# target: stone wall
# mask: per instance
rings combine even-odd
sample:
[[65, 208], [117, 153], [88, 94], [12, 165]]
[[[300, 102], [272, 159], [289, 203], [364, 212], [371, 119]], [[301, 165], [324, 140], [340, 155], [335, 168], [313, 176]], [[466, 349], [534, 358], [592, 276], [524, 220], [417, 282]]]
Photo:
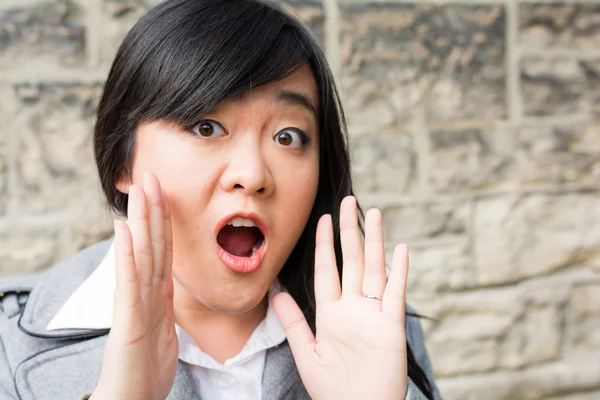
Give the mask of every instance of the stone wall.
[[[409, 301], [430, 319], [423, 322], [439, 385], [446, 399], [600, 399], [600, 1], [535, 2], [512, 0], [391, 0], [372, 2], [361, 0], [293, 0], [286, 6], [309, 23], [326, 50], [342, 89], [350, 129], [354, 174], [362, 206], [382, 208], [390, 252], [396, 242], [407, 242], [411, 248]], [[92, 158], [90, 135], [96, 104], [115, 49], [126, 31], [157, 0], [0, 0], [0, 275], [38, 271], [111, 233], [111, 219], [102, 201]]]

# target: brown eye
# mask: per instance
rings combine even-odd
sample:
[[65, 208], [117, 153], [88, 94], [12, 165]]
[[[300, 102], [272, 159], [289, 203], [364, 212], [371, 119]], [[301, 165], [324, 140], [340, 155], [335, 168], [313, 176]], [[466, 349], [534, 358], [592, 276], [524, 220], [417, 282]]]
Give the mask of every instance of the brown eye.
[[213, 126], [209, 123], [204, 123], [200, 125], [198, 130], [200, 135], [205, 136], [210, 136], [213, 134], [214, 130]]
[[206, 120], [201, 122], [192, 129], [193, 132], [199, 136], [205, 138], [210, 138], [227, 135], [226, 134], [223, 127], [218, 123], [214, 121]]
[[288, 146], [293, 143], [293, 139], [289, 132], [282, 132], [277, 136], [277, 140], [279, 144], [286, 146]]
[[295, 129], [289, 129], [289, 128], [279, 132], [273, 139], [276, 143], [283, 146], [297, 148], [304, 148], [310, 138], [300, 131], [296, 131]]

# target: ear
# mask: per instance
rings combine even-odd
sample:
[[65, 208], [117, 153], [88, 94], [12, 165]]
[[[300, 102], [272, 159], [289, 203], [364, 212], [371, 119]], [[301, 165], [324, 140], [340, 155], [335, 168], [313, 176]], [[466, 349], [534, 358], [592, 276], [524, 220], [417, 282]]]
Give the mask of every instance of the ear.
[[122, 171], [117, 178], [115, 184], [116, 189], [122, 193], [127, 194], [129, 193], [129, 188], [132, 184], [132, 182], [129, 173], [125, 171]]

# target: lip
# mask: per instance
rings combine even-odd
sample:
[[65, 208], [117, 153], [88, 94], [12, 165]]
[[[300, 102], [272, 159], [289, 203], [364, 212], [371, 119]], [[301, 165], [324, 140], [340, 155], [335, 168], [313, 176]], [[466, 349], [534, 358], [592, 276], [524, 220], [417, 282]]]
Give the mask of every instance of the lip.
[[[228, 215], [221, 219], [217, 225], [214, 234], [216, 250], [217, 254], [225, 265], [228, 268], [234, 272], [243, 273], [248, 273], [257, 270], [261, 264], [265, 256], [268, 243], [268, 226], [257, 213], [251, 212], [240, 211]], [[263, 242], [258, 250], [257, 250], [249, 257], [239, 257], [227, 252], [218, 244], [217, 239], [219, 233], [226, 225], [230, 220], [240, 217], [251, 220], [258, 228], [264, 236]]]

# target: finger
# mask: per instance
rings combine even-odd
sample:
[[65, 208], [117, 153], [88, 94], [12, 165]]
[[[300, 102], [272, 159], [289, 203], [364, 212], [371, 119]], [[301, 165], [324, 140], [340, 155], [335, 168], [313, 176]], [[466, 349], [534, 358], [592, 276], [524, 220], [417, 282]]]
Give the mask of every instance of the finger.
[[343, 259], [342, 296], [362, 296], [362, 283], [364, 271], [363, 244], [362, 246], [361, 235], [358, 224], [358, 220], [356, 199], [352, 196], [347, 196], [342, 202], [340, 212], [340, 231]]
[[385, 289], [382, 301], [382, 313], [404, 325], [405, 313], [405, 305], [406, 285], [408, 270], [408, 250], [407, 245], [397, 245], [394, 251], [392, 266], [392, 270]]
[[128, 223], [132, 236], [135, 262], [138, 273], [138, 277], [142, 287], [141, 297], [144, 297], [145, 291], [143, 287], [149, 287], [152, 282], [152, 273], [153, 267], [152, 254], [152, 250], [147, 213], [147, 205], [145, 193], [141, 187], [137, 185], [132, 185], [129, 190], [128, 213]]
[[153, 279], [158, 280], [162, 278], [162, 273], [165, 255], [165, 237], [163, 212], [162, 195], [159, 181], [155, 175], [148, 172], [144, 174], [144, 190], [147, 195], [148, 212], [153, 265], [152, 274]]
[[164, 224], [165, 244], [165, 248], [163, 270], [162, 279], [167, 280], [172, 278], [173, 247], [172, 229], [171, 212], [167, 194], [163, 187], [161, 190], [163, 209], [163, 220]]
[[317, 309], [320, 302], [333, 301], [340, 299], [341, 292], [339, 276], [335, 254], [334, 247], [333, 231], [331, 215], [328, 214], [321, 217], [317, 226], [315, 256], [315, 275], [314, 280]]
[[362, 292], [369, 295], [382, 296], [385, 288], [386, 282], [385, 254], [381, 212], [376, 209], [371, 209], [366, 213], [365, 222], [365, 269], [363, 281]]
[[115, 303], [115, 310], [126, 308], [130, 308], [136, 305], [140, 302], [140, 295], [137, 271], [135, 264], [133, 246], [131, 234], [128, 227], [123, 221], [114, 220], [115, 237], [114, 242], [115, 243], [116, 279], [116, 290], [118, 293], [119, 304]]
[[314, 364], [316, 355], [315, 350], [315, 338], [301, 310], [291, 296], [284, 292], [277, 295], [273, 298], [273, 306], [286, 334], [291, 349], [298, 368], [298, 370], [310, 370]]
[[173, 300], [174, 298], [174, 285], [173, 278], [169, 276], [167, 288], [168, 286], [167, 303], [167, 319], [173, 323], [175, 323], [174, 308]]

